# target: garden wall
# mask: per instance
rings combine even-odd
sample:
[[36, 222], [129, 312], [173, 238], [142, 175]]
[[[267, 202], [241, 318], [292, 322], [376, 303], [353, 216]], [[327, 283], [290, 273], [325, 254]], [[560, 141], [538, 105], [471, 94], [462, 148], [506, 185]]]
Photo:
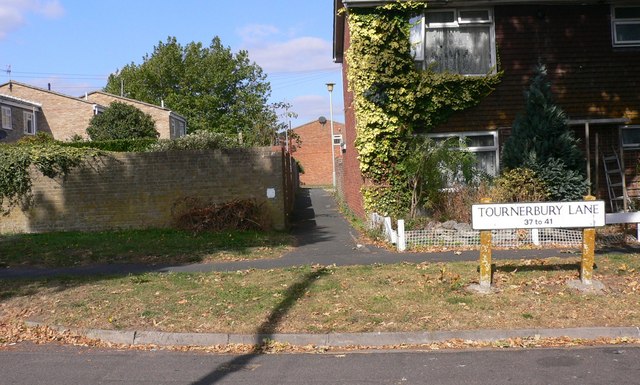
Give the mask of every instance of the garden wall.
[[217, 203], [238, 199], [255, 199], [271, 219], [272, 228], [280, 230], [286, 228], [290, 204], [294, 188], [291, 183], [292, 177], [285, 178], [285, 159], [282, 151], [269, 148], [212, 150], [146, 153], [110, 153], [74, 170], [65, 178], [50, 179], [33, 170], [33, 201], [27, 208], [14, 207], [8, 216], [0, 217], [0, 233], [33, 233], [57, 231], [95, 231], [116, 229], [164, 228], [172, 226], [172, 207], [187, 198], [196, 198], [202, 201]]

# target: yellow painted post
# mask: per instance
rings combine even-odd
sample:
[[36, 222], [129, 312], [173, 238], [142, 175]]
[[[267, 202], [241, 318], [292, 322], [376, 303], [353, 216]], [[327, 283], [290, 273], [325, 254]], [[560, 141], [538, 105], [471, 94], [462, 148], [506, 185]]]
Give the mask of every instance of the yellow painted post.
[[[479, 286], [482, 288], [491, 288], [491, 275], [492, 249], [492, 235], [491, 230], [480, 230], [480, 255], [479, 259], [480, 273], [480, 277]], [[482, 198], [480, 203], [491, 203], [491, 198]]]
[[[593, 268], [595, 261], [595, 228], [583, 228], [583, 241], [580, 274], [581, 284], [588, 285], [592, 284], [593, 274]], [[584, 197], [584, 201], [595, 201], [596, 197], [590, 195]]]

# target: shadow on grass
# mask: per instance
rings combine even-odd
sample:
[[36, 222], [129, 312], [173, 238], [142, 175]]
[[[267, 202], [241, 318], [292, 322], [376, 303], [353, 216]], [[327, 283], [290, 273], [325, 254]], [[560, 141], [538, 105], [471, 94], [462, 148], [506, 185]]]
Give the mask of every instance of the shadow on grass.
[[[580, 262], [576, 262], [574, 263], [546, 264], [540, 265], [526, 265], [513, 263], [500, 265], [494, 265], [493, 271], [500, 272], [510, 273], [519, 272], [540, 272], [563, 271], [580, 271]], [[593, 269], [597, 268], [596, 264]]]
[[256, 332], [256, 339], [254, 342], [254, 347], [251, 352], [238, 357], [217, 367], [208, 375], [193, 383], [193, 385], [198, 385], [213, 384], [234, 373], [247, 368], [251, 361], [260, 355], [267, 352], [269, 341], [276, 331], [282, 319], [305, 293], [317, 280], [329, 273], [325, 267], [321, 269], [305, 274], [300, 281], [290, 286], [284, 295], [283, 299], [271, 312], [268, 318], [263, 324], [259, 326]]

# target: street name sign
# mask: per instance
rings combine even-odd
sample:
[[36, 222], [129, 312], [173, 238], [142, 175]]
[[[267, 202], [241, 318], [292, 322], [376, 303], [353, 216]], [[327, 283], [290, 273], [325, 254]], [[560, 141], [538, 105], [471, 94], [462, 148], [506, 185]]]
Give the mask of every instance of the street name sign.
[[472, 205], [472, 226], [474, 230], [521, 229], [560, 228], [583, 228], [600, 227], [605, 225], [605, 201], [579, 201], [577, 202], [550, 202], [528, 203], [494, 204], [478, 204]]

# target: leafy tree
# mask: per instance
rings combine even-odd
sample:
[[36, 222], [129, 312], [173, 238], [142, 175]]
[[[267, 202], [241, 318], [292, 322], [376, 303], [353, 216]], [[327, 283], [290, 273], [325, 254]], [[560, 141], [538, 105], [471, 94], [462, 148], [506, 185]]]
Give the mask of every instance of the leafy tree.
[[160, 135], [155, 128], [155, 122], [150, 115], [143, 112], [134, 106], [125, 103], [114, 101], [102, 113], [94, 116], [91, 120], [86, 132], [93, 141], [105, 140], [124, 139], [147, 138], [156, 138]]
[[405, 173], [411, 197], [409, 215], [412, 218], [418, 217], [420, 209], [430, 208], [437, 200], [445, 187], [461, 183], [470, 183], [474, 175], [475, 156], [471, 153], [460, 148], [462, 144], [457, 137], [441, 141], [436, 141], [423, 135], [416, 135], [407, 143], [407, 155], [398, 168]]
[[587, 189], [588, 183], [584, 175], [585, 169], [584, 158], [578, 146], [578, 139], [574, 137], [573, 131], [569, 128], [565, 112], [554, 103], [551, 90], [551, 85], [547, 78], [546, 67], [540, 63], [535, 70], [532, 80], [528, 89], [525, 93], [526, 105], [525, 113], [517, 117], [512, 128], [512, 134], [505, 143], [502, 154], [502, 162], [506, 170], [522, 167], [527, 168], [535, 172], [537, 177], [545, 183], [551, 200], [567, 200], [580, 199]]
[[261, 68], [249, 60], [248, 52], [243, 50], [235, 54], [228, 47], [224, 47], [218, 37], [213, 38], [208, 48], [199, 42], [192, 42], [184, 46], [178, 43], [175, 37], [168, 37], [166, 42], [159, 42], [151, 54], [144, 55], [142, 64], [129, 64], [116, 73], [111, 75], [104, 90], [116, 94], [123, 92], [124, 96], [155, 104], [163, 102], [168, 107], [186, 117], [191, 131], [206, 130], [242, 137], [244, 141], [252, 141], [252, 144], [270, 144], [276, 130], [277, 118], [274, 110], [267, 103], [271, 89]]

